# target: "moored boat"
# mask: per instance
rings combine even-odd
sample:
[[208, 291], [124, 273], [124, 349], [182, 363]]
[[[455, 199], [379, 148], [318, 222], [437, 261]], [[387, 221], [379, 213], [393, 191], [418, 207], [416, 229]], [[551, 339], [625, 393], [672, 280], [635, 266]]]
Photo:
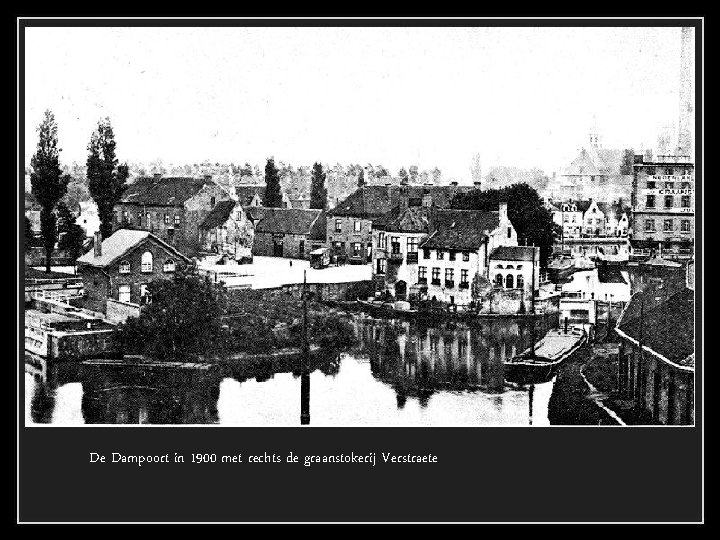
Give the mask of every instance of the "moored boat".
[[504, 367], [505, 380], [518, 384], [537, 384], [551, 380], [562, 363], [588, 340], [588, 332], [584, 327], [574, 326], [566, 330], [560, 329], [551, 330], [538, 342], [520, 354], [506, 361]]

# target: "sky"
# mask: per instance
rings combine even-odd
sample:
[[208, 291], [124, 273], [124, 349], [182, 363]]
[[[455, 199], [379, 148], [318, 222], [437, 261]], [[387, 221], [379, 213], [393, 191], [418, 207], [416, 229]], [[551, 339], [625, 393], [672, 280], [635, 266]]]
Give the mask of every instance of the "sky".
[[46, 108], [57, 116], [62, 163], [85, 162], [90, 135], [101, 117], [110, 117], [116, 136], [118, 157], [121, 161], [172, 164], [211, 162], [263, 164], [268, 156], [296, 166], [314, 163], [382, 164], [393, 172], [416, 163], [421, 170], [439, 167], [445, 177], [469, 183], [472, 156], [479, 152], [484, 173], [492, 166], [538, 167], [549, 173], [567, 165], [586, 142], [591, 125], [596, 124], [606, 148], [653, 147], [662, 126], [677, 123], [681, 28], [122, 28], [27, 28], [26, 33], [25, 82], [25, 152], [27, 164], [37, 144], [37, 127]]

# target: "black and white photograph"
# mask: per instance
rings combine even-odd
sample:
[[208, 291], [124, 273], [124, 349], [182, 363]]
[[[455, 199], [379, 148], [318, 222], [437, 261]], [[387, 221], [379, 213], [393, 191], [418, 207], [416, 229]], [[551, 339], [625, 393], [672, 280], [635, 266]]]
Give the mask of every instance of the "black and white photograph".
[[227, 18], [222, 24], [120, 24], [106, 18], [100, 25], [28, 25], [21, 36], [19, 199], [24, 199], [24, 219], [19, 216], [24, 295], [24, 427], [82, 426], [335, 427], [691, 427], [696, 414], [696, 325], [695, 262], [702, 244], [696, 245], [696, 157], [703, 150], [695, 82], [702, 63], [699, 19], [590, 24], [500, 24], [477, 18], [462, 24], [313, 24], [300, 20], [265, 26]]

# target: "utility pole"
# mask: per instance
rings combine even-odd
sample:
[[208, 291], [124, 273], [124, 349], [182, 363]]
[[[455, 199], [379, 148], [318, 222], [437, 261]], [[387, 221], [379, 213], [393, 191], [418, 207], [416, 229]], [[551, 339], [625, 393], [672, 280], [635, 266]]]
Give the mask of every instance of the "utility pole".
[[307, 270], [304, 270], [304, 279], [302, 292], [303, 306], [303, 336], [301, 362], [301, 416], [300, 421], [301, 425], [309, 425], [310, 421], [310, 388], [309, 365], [309, 349], [307, 315]]

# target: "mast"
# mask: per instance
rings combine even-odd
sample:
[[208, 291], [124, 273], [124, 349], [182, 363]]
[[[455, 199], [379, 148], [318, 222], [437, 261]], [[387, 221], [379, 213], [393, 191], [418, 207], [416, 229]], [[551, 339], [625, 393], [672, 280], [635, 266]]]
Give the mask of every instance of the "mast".
[[301, 416], [300, 421], [301, 425], [309, 425], [310, 421], [310, 389], [309, 366], [309, 349], [307, 319], [307, 270], [304, 270], [304, 276], [302, 296], [303, 308], [303, 334], [301, 364]]

